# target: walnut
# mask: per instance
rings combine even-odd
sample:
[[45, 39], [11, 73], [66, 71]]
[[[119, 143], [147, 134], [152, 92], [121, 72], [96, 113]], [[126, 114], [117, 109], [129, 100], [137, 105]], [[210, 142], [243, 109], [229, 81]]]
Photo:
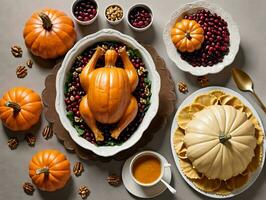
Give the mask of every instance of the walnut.
[[79, 189], [79, 192], [78, 192], [82, 199], [86, 199], [89, 195], [90, 194], [90, 190], [85, 186], [81, 186]]
[[197, 80], [200, 86], [203, 87], [207, 87], [209, 84], [209, 80], [207, 76], [200, 76], [196, 78], [198, 79]]
[[24, 78], [27, 74], [27, 68], [24, 66], [18, 66], [16, 70], [16, 74], [18, 78]]
[[110, 185], [114, 186], [118, 186], [119, 185], [121, 180], [120, 176], [113, 174], [112, 174], [107, 177], [107, 181]]
[[26, 64], [28, 68], [32, 68], [33, 64], [33, 62], [30, 58], [26, 63]]
[[180, 92], [184, 94], [188, 92], [188, 88], [186, 84], [184, 82], [180, 81], [178, 84], [178, 88]]
[[35, 135], [31, 134], [27, 134], [25, 137], [25, 139], [29, 146], [34, 146], [36, 141], [36, 139]]
[[34, 186], [32, 186], [34, 185], [28, 182], [25, 182], [23, 185], [23, 189], [25, 193], [29, 195], [33, 195], [33, 194], [35, 190]]
[[51, 126], [49, 125], [47, 125], [43, 130], [42, 134], [44, 138], [44, 139], [48, 140], [49, 139], [53, 136], [53, 130]]
[[83, 164], [81, 162], [77, 162], [74, 164], [73, 171], [73, 172], [76, 176], [80, 176], [84, 170]]
[[11, 52], [14, 57], [22, 57], [22, 48], [21, 47], [17, 45], [13, 45], [11, 48]]
[[19, 140], [15, 137], [13, 137], [8, 140], [8, 145], [12, 151], [13, 150], [16, 149], [19, 143]]

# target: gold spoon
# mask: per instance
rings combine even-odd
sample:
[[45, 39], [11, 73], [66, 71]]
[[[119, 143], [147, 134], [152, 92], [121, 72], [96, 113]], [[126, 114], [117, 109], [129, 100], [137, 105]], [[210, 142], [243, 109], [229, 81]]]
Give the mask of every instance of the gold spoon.
[[242, 70], [237, 68], [233, 68], [232, 71], [233, 78], [236, 84], [240, 90], [247, 92], [251, 92], [257, 100], [259, 103], [264, 112], [266, 113], [266, 108], [262, 101], [260, 99], [257, 95], [254, 90], [254, 88], [252, 80], [247, 73], [246, 73]]

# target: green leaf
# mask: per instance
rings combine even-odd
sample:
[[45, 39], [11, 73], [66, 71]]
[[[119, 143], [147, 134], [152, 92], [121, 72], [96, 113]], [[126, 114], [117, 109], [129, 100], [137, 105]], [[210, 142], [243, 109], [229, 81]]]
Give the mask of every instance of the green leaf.
[[66, 116], [67, 116], [67, 117], [71, 122], [73, 125], [74, 121], [74, 116], [73, 112], [68, 112]]
[[66, 82], [68, 83], [72, 80], [73, 74], [69, 72], [66, 74]]
[[130, 55], [128, 56], [132, 58], [135, 57], [139, 57], [140, 59], [141, 55], [141, 54], [138, 49], [135, 49], [128, 47], [127, 53]]
[[80, 128], [78, 125], [74, 125], [74, 127], [77, 131], [79, 136], [82, 136], [84, 134], [85, 130]]

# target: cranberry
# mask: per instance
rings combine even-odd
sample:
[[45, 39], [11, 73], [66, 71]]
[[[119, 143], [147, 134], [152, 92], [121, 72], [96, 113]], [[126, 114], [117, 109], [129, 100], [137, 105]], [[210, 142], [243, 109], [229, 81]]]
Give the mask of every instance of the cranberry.
[[148, 8], [139, 6], [140, 7], [136, 7], [131, 10], [128, 17], [131, 25], [137, 28], [144, 28], [148, 26], [151, 22], [151, 18], [152, 16], [151, 12]]
[[96, 16], [97, 12], [97, 6], [95, 2], [91, 0], [81, 0], [74, 6], [73, 11], [73, 13], [76, 18], [81, 21], [89, 21], [93, 19]]
[[187, 15], [184, 16], [184, 19], [189, 19], [196, 20], [202, 27], [204, 31], [205, 35], [204, 37], [205, 39], [201, 46], [201, 48], [191, 53], [185, 52], [184, 53], [180, 52], [181, 58], [187, 61], [193, 66], [212, 66], [218, 62], [222, 62], [223, 58], [229, 51], [229, 47], [230, 43], [229, 36], [230, 34], [228, 30], [227, 24], [221, 17], [214, 13], [213, 14], [209, 11], [202, 9], [193, 14]]

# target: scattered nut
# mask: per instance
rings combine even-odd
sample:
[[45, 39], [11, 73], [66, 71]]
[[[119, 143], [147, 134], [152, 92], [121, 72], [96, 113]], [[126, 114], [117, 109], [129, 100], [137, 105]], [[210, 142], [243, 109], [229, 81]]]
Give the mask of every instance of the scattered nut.
[[24, 78], [27, 74], [27, 70], [25, 66], [18, 66], [16, 70], [16, 74], [18, 78]]
[[123, 16], [123, 11], [121, 7], [117, 5], [113, 5], [109, 6], [106, 10], [105, 14], [107, 19], [110, 21], [116, 21], [120, 20]]
[[77, 162], [74, 164], [73, 171], [73, 172], [76, 176], [80, 176], [84, 170], [83, 164], [81, 162]]
[[29, 146], [34, 146], [36, 142], [36, 138], [35, 135], [34, 135], [30, 133], [26, 135], [25, 138], [25, 139]]
[[82, 199], [86, 199], [89, 195], [90, 194], [90, 190], [85, 186], [81, 186], [79, 189], [79, 192], [78, 192]]
[[140, 76], [147, 71], [144, 67], [140, 67], [137, 71], [139, 76]]
[[198, 78], [197, 76], [197, 81], [201, 87], [207, 87], [209, 84], [209, 80], [207, 76], [199, 76]]
[[11, 52], [14, 57], [22, 57], [22, 48], [21, 47], [17, 45], [13, 45], [12, 47], [11, 45]]
[[15, 137], [13, 137], [8, 140], [8, 145], [12, 151], [13, 150], [16, 149], [19, 143], [19, 140]]
[[35, 190], [34, 186], [32, 186], [34, 185], [28, 182], [25, 182], [23, 185], [23, 189], [25, 193], [29, 195], [33, 195], [33, 194]]
[[33, 62], [30, 58], [26, 63], [26, 64], [28, 68], [32, 68], [33, 64]]
[[118, 186], [119, 185], [121, 180], [120, 176], [113, 174], [112, 174], [107, 177], [107, 181], [110, 185], [114, 186]]
[[184, 82], [180, 81], [178, 84], [178, 88], [180, 92], [184, 94], [188, 92], [188, 88], [186, 84]]
[[47, 140], [50, 139], [53, 135], [53, 130], [51, 126], [49, 125], [48, 125], [43, 129], [42, 136], [45, 137], [43, 138]]

